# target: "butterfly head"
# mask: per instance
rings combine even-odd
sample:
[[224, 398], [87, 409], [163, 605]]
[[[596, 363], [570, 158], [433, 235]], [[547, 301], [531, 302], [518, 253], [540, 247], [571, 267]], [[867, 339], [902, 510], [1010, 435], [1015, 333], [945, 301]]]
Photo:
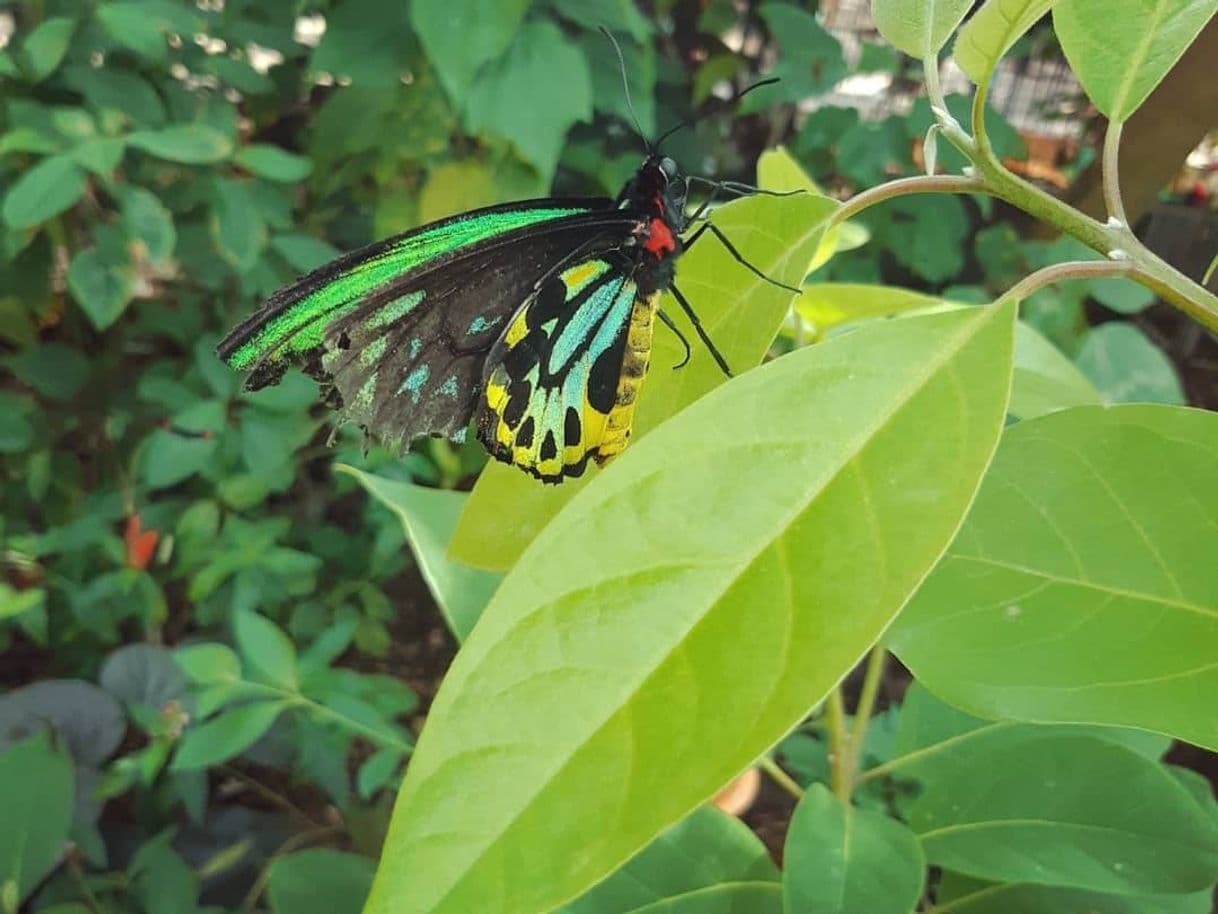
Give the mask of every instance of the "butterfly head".
[[685, 225], [685, 212], [688, 189], [687, 181], [674, 160], [658, 152], [652, 152], [644, 161], [628, 189], [628, 194], [632, 202], [652, 216], [662, 219], [678, 233]]

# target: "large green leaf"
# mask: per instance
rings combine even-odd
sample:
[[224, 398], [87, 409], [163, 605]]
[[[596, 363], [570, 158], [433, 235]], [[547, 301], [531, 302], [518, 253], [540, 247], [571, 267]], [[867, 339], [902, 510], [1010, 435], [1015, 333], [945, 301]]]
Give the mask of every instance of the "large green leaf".
[[[678, 282], [711, 336], [737, 374], [757, 364], [764, 357], [787, 313], [791, 296], [738, 265], [713, 239], [704, 238], [678, 265]], [[452, 557], [473, 566], [497, 570], [509, 568], [539, 532], [588, 480], [569, 480], [560, 486], [543, 486], [518, 470], [492, 461], [478, 481], [462, 515], [451, 548]], [[717, 210], [713, 220], [752, 264], [776, 279], [792, 284], [800, 283], [836, 204], [828, 198], [811, 195], [741, 200]], [[640, 397], [634, 429], [634, 441], [699, 397], [723, 382], [723, 377], [670, 296], [665, 296], [661, 306], [681, 327], [694, 346], [690, 363], [677, 372], [668, 368], [681, 362], [683, 350], [674, 336], [663, 327], [657, 328], [649, 374]], [[587, 477], [594, 478], [597, 471], [591, 467]]]
[[365, 857], [322, 848], [299, 851], [273, 860], [268, 872], [267, 893], [273, 914], [358, 914], [372, 881], [373, 862]]
[[764, 845], [742, 822], [712, 807], [705, 805], [664, 832], [620, 869], [577, 900], [562, 908], [557, 914], [633, 914], [657, 903], [698, 895], [710, 887], [743, 883], [777, 882], [779, 877]]
[[256, 702], [221, 712], [207, 722], [187, 730], [178, 745], [171, 767], [175, 771], [184, 771], [208, 767], [227, 760], [241, 753], [260, 738], [287, 707], [287, 702], [278, 700]]
[[445, 557], [445, 553], [467, 497], [465, 493], [432, 489], [370, 475], [341, 464], [336, 468], [353, 476], [368, 493], [395, 513], [401, 522], [421, 571], [451, 631], [461, 641], [467, 637], [500, 581], [500, 575], [471, 568]]
[[1154, 896], [1101, 893], [1080, 889], [1024, 884], [992, 884], [946, 872], [938, 887], [935, 910], [949, 914], [1212, 914], [1211, 899], [1213, 894], [1208, 891], [1183, 895], [1164, 895]]
[[399, 796], [368, 914], [486, 910], [515, 914], [543, 911], [580, 893], [721, 787], [793, 727], [865, 652], [943, 551], [967, 508], [997, 440], [1010, 384], [1014, 307], [1007, 305], [879, 324], [781, 358], [724, 386], [663, 425], [581, 492], [532, 544], [500, 587], [443, 682]]
[[410, 4], [396, 0], [344, 0], [326, 11], [326, 30], [310, 61], [312, 67], [348, 79], [359, 88], [400, 89], [402, 74], [410, 69], [413, 55], [417, 58], [417, 47], [406, 36], [410, 35], [410, 9], [429, 6], [426, 2]]
[[[410, 5], [410, 16], [420, 40], [447, 94], [459, 107], [464, 105], [475, 75], [480, 67], [504, 53], [516, 35], [530, 0], [505, 0], [491, 4], [472, 0], [414, 0]], [[519, 112], [524, 106], [517, 104], [510, 107]]]
[[67, 840], [73, 812], [74, 779], [72, 762], [65, 750], [52, 746], [50, 735], [45, 731], [9, 747], [0, 756], [0, 806], [4, 811], [4, 826], [0, 830], [0, 896], [12, 902], [12, 910], [36, 886], [67, 850]]
[[1024, 724], [980, 729], [940, 744], [903, 769], [919, 781], [921, 791], [908, 810], [909, 825], [918, 835], [930, 863], [982, 879], [1075, 887], [1094, 891], [1135, 894], [1186, 893], [1208, 888], [1218, 876], [1218, 827], [1164, 766], [1112, 741], [1062, 728]]
[[1017, 326], [1015, 367], [1010, 406], [1011, 414], [1023, 419], [1028, 419], [1073, 406], [1094, 405], [1100, 402], [1100, 394], [1088, 379], [1068, 357], [1031, 325], [1021, 321]]
[[202, 124], [179, 124], [159, 130], [141, 130], [130, 134], [127, 138], [129, 144], [162, 159], [185, 164], [210, 164], [228, 157], [234, 148], [230, 138], [212, 127]]
[[708, 887], [676, 898], [663, 900], [636, 910], [633, 914], [783, 914], [781, 887], [773, 883], [728, 883]]
[[959, 32], [952, 51], [955, 61], [974, 83], [981, 84], [988, 81], [999, 60], [1014, 43], [1044, 15], [1050, 10], [1056, 0], [988, 0]]
[[1218, 0], [1060, 0], [1054, 10], [1054, 26], [1068, 61], [1088, 95], [1103, 114], [1113, 121], [1122, 122], [1130, 117], [1159, 83], [1218, 9]]
[[915, 909], [924, 889], [925, 861], [916, 837], [904, 824], [880, 812], [857, 809], [844, 804], [821, 784], [814, 784], [801, 801], [791, 821], [784, 850], [784, 879], [785, 911], [802, 914], [908, 914]]
[[872, 14], [876, 27], [887, 41], [906, 53], [918, 59], [923, 59], [937, 54], [972, 6], [972, 0], [872, 0]]
[[52, 74], [62, 61], [69, 47], [76, 25], [74, 18], [57, 17], [44, 20], [25, 38], [20, 50], [20, 57], [31, 82], [39, 82]]
[[1218, 750], [1218, 720], [1212, 698], [1218, 688], [1218, 527], [1218, 489], [1213, 484], [1218, 441], [1218, 414], [1170, 407], [1128, 406], [1111, 408], [1079, 407], [1013, 426], [1006, 435], [962, 533], [894, 627], [890, 646], [922, 681], [952, 701], [985, 716], [1122, 724], [1162, 732]]
[[1077, 357], [1078, 368], [1095, 386], [1105, 401], [1112, 403], [1161, 403], [1181, 405], [1187, 402], [1181, 383], [1169, 358], [1136, 326], [1130, 323], [1113, 321], [1090, 329], [1085, 335]]
[[[509, 140], [547, 182], [553, 174], [569, 128], [577, 121], [590, 121], [592, 114], [592, 83], [587, 61], [579, 47], [568, 39], [552, 22], [527, 23], [516, 36], [504, 57], [488, 65], [466, 96], [466, 124], [471, 132], [490, 131]], [[529, 99], [527, 104], [520, 104], [520, 99]]]
[[68, 155], [57, 155], [45, 159], [26, 171], [12, 184], [4, 197], [2, 213], [4, 221], [11, 229], [26, 228], [43, 222], [71, 207], [83, 194], [87, 185], [85, 171]]

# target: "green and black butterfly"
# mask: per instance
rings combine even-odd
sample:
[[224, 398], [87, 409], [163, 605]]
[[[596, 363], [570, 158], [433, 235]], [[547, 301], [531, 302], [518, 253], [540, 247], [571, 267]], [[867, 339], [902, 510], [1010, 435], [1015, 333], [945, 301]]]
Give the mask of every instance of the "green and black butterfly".
[[686, 219], [688, 181], [673, 162], [650, 145], [646, 159], [616, 199], [541, 199], [481, 209], [436, 222], [343, 256], [282, 289], [220, 342], [217, 354], [233, 368], [248, 371], [247, 390], [275, 384], [292, 362], [325, 384], [328, 402], [385, 443], [401, 448], [425, 434], [463, 440], [472, 417], [480, 440], [493, 456], [552, 484], [583, 473], [590, 458], [603, 465], [628, 444], [636, 400], [648, 368], [655, 316], [676, 329], [658, 309], [661, 291], [671, 290], [723, 371], [731, 373], [673, 282], [676, 258], [706, 230], [716, 234], [738, 260], [744, 260], [708, 220], [682, 240], [682, 231], [707, 208]]

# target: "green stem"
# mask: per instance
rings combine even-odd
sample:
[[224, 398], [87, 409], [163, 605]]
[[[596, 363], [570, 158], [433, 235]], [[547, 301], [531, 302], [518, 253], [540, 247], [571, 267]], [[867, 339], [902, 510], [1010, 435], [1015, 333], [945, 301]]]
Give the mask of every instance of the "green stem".
[[978, 155], [996, 162], [998, 161], [993, 152], [985, 122], [986, 101], [988, 96], [989, 79], [979, 84], [973, 98], [972, 109], [972, 127]]
[[1119, 260], [1117, 261], [1080, 261], [1060, 263], [1043, 268], [1031, 274], [1013, 286], [1002, 295], [1000, 300], [1011, 299], [1022, 301], [1046, 286], [1058, 282], [1076, 279], [1095, 279], [1137, 275], [1137, 267], [1130, 261]]
[[798, 800], [802, 799], [804, 792], [800, 785], [781, 768], [776, 761], [768, 756], [763, 756], [757, 763], [758, 767], [764, 772], [780, 787]]
[[829, 741], [830, 785], [835, 795], [846, 805], [850, 804], [851, 786], [846, 770], [850, 753], [849, 738], [846, 726], [843, 696], [839, 685], [831, 692], [826, 702], [826, 715], [828, 723]]
[[879, 203], [902, 196], [924, 193], [970, 194], [988, 192], [985, 183], [974, 178], [946, 175], [925, 175], [890, 181], [854, 195], [843, 203], [830, 219], [830, 228]]
[[945, 99], [941, 88], [939, 68], [939, 59], [937, 54], [925, 56], [922, 61], [928, 99], [933, 107], [938, 109], [946, 115], [947, 111]]
[[874, 711], [875, 703], [882, 680], [888, 652], [882, 645], [876, 643], [869, 655], [859, 699], [855, 714], [850, 744], [850, 756], [848, 771], [851, 793], [856, 785], [856, 779], [861, 767], [863, 747], [867, 729]]
[[1128, 230], [1128, 222], [1120, 189], [1119, 176], [1119, 151], [1122, 123], [1118, 121], [1110, 121], [1105, 136], [1102, 155], [1102, 176], [1103, 194], [1108, 214]]
[[1122, 225], [1106, 225], [1084, 214], [1006, 169], [991, 153], [987, 155], [971, 137], [949, 118], [940, 122], [943, 134], [974, 163], [974, 176], [983, 183], [983, 191], [998, 197], [1070, 235], [1112, 260], [1116, 251], [1135, 264], [1135, 269], [1130, 275], [1164, 299], [1212, 331], [1218, 332], [1218, 297], [1187, 277], [1152, 253]]

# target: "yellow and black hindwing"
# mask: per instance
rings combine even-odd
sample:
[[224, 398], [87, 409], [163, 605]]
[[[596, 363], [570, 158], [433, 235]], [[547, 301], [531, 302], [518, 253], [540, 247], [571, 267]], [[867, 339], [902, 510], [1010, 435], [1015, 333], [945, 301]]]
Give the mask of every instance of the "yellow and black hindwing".
[[513, 317], [487, 358], [477, 418], [478, 436], [496, 458], [513, 464], [545, 482], [560, 482], [563, 478], [582, 475], [590, 457], [602, 465], [625, 448], [630, 436], [635, 402], [648, 367], [658, 295], [642, 296], [631, 277], [632, 265], [627, 259], [604, 254], [573, 264], [545, 281]]

